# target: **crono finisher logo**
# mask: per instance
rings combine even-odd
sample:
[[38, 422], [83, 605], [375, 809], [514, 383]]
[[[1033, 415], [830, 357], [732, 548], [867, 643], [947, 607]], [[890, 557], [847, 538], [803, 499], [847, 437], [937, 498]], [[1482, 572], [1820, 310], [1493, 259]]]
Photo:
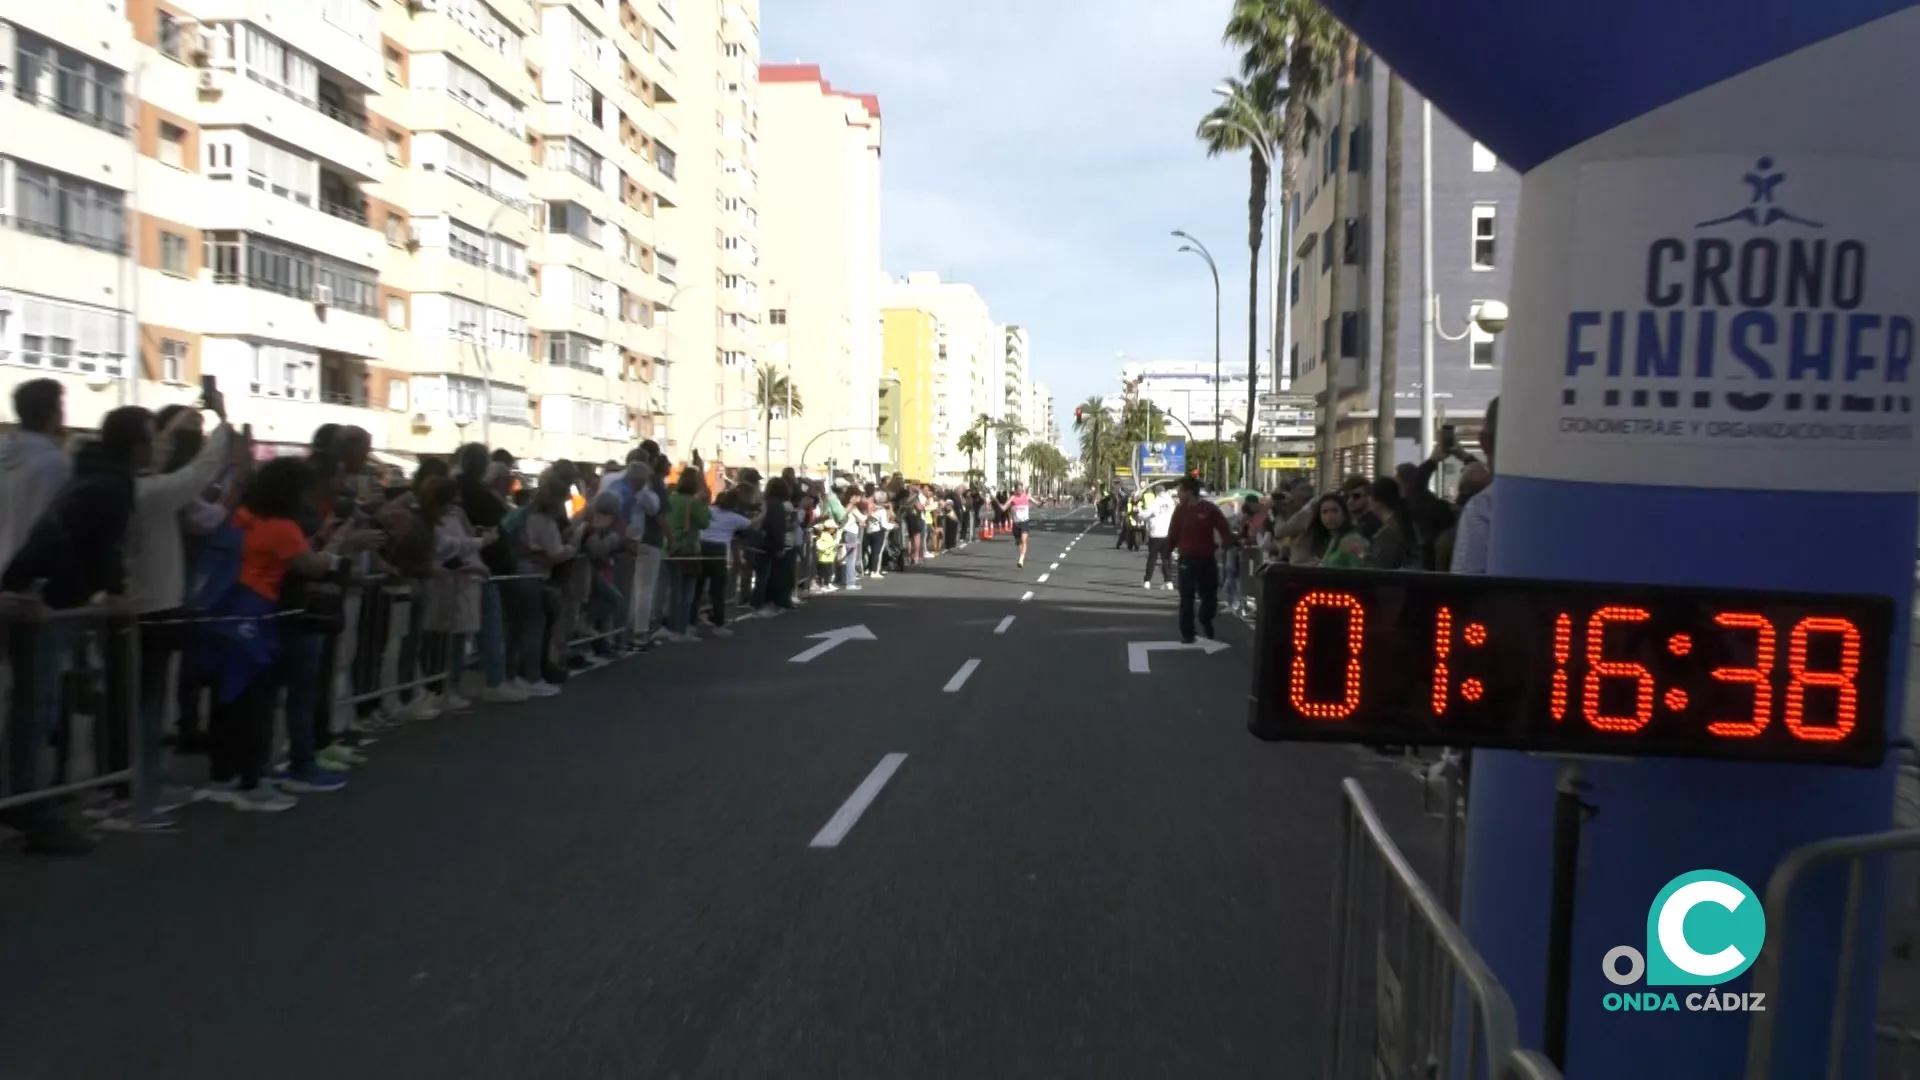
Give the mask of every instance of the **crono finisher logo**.
[[[1672, 878], [1655, 896], [1647, 917], [1647, 953], [1622, 944], [1608, 951], [1602, 962], [1603, 975], [1616, 986], [1630, 987], [1644, 979], [1648, 986], [1717, 986], [1738, 977], [1754, 963], [1765, 940], [1765, 915], [1757, 895], [1736, 876], [1704, 868]], [[1680, 994], [1650, 990], [1606, 993], [1602, 1005], [1609, 1011], [1764, 1011], [1764, 994], [1709, 991]]]

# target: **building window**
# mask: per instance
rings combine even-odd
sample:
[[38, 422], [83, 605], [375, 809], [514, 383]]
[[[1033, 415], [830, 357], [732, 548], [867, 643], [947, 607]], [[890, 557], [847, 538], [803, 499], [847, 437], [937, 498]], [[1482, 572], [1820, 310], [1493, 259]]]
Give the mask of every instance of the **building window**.
[[0, 294], [0, 341], [4, 341], [17, 314], [20, 333], [17, 362], [2, 348], [0, 358], [30, 366], [118, 376], [123, 372], [122, 340], [125, 324], [123, 312], [39, 297]]
[[385, 219], [385, 229], [386, 239], [389, 244], [395, 246], [401, 245], [404, 226], [404, 220], [399, 214], [389, 213]]
[[184, 381], [183, 376], [188, 347], [186, 342], [174, 339], [162, 339], [160, 345], [161, 375], [162, 381], [169, 383], [179, 383]]
[[1480, 142], [1476, 141], [1472, 145], [1472, 168], [1474, 172], [1484, 173], [1496, 171], [1498, 165], [1498, 159], [1491, 150]]
[[14, 93], [20, 99], [118, 135], [128, 133], [123, 93], [124, 74], [118, 69], [100, 63], [16, 26], [13, 30], [16, 44], [15, 53]]
[[1343, 262], [1347, 265], [1359, 265], [1363, 262], [1364, 232], [1362, 221], [1356, 218], [1350, 218], [1345, 221], [1343, 249]]
[[1340, 318], [1340, 357], [1345, 358], [1355, 358], [1361, 355], [1362, 324], [1359, 312], [1342, 312]]
[[[1477, 322], [1469, 321], [1470, 367], [1476, 369], [1490, 369], [1496, 366], [1495, 335], [1486, 331]], [[1488, 301], [1475, 301], [1471, 310], [1476, 310]]]
[[401, 56], [399, 50], [393, 47], [387, 47], [384, 51], [384, 67], [386, 78], [397, 85], [404, 85], [402, 77]]
[[1322, 271], [1330, 270], [1333, 265], [1334, 239], [1334, 230], [1330, 225], [1319, 238], [1321, 249], [1321, 267]]
[[12, 222], [19, 230], [106, 252], [121, 253], [125, 248], [124, 192], [16, 160], [13, 164], [15, 183]]
[[182, 127], [163, 120], [158, 124], [158, 158], [162, 163], [177, 168], [184, 168], [184, 153], [183, 149], [186, 133]]
[[386, 306], [386, 319], [389, 326], [395, 329], [406, 329], [406, 303], [403, 297], [390, 295], [387, 299]]
[[1323, 175], [1326, 179], [1331, 179], [1335, 171], [1342, 132], [1341, 125], [1335, 124], [1323, 143], [1324, 155]]
[[403, 163], [403, 142], [402, 133], [396, 129], [388, 129], [385, 136], [386, 146], [386, 156], [390, 162], [398, 164]]
[[184, 54], [182, 36], [182, 29], [177, 18], [170, 13], [162, 11], [158, 13], [157, 26], [158, 50], [166, 57], [176, 60], [184, 60]]
[[160, 260], [162, 272], [183, 277], [188, 274], [187, 239], [183, 235], [163, 230], [160, 234]]
[[1472, 265], [1475, 270], [1491, 270], [1496, 268], [1496, 206], [1483, 204], [1472, 207]]
[[787, 321], [787, 313], [786, 309], [770, 309], [768, 313], [768, 321], [770, 325], [786, 325]]

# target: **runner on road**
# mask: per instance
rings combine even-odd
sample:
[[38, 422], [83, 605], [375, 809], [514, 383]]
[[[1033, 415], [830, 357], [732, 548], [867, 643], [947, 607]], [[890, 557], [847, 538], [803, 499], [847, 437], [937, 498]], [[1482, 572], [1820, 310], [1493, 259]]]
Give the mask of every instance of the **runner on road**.
[[1017, 485], [1015, 492], [1008, 501], [1008, 512], [1012, 520], [1013, 533], [1018, 545], [1018, 555], [1017, 566], [1024, 567], [1028, 546], [1029, 518], [1031, 501], [1024, 485]]

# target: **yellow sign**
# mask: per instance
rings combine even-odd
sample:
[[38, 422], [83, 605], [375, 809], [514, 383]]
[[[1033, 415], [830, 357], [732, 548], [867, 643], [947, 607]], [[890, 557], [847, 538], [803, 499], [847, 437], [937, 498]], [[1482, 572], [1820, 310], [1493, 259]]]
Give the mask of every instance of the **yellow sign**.
[[1115, 476], [1132, 477], [1132, 470], [1128, 467], [1115, 467], [1114, 472]]
[[1280, 470], [1289, 469], [1310, 469], [1314, 467], [1317, 460], [1316, 456], [1306, 456], [1302, 457], [1262, 457], [1259, 461], [1259, 468]]

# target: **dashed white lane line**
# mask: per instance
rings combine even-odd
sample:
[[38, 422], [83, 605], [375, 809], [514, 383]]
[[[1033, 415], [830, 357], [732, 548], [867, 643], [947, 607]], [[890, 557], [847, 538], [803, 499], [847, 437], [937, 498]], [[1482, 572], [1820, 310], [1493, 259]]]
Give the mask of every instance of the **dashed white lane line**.
[[906, 753], [890, 753], [885, 755], [811, 841], [810, 846], [814, 848], [836, 848], [854, 826], [907, 757]]
[[1021, 598], [1021, 603], [1030, 600], [1034, 595], [1033, 591], [1030, 590], [1025, 592]]
[[1043, 572], [1037, 580], [1037, 583], [1046, 583], [1051, 575]]
[[1008, 615], [1003, 618], [992, 632], [997, 635], [1004, 635], [1015, 621], [1016, 616]]
[[981, 660], [977, 658], [973, 658], [966, 661], [955, 674], [951, 677], [943, 688], [945, 693], [955, 693], [961, 689], [974, 671], [979, 667]]
[[1050, 565], [1049, 569], [1050, 571], [1058, 569], [1059, 563], [1055, 562]]

